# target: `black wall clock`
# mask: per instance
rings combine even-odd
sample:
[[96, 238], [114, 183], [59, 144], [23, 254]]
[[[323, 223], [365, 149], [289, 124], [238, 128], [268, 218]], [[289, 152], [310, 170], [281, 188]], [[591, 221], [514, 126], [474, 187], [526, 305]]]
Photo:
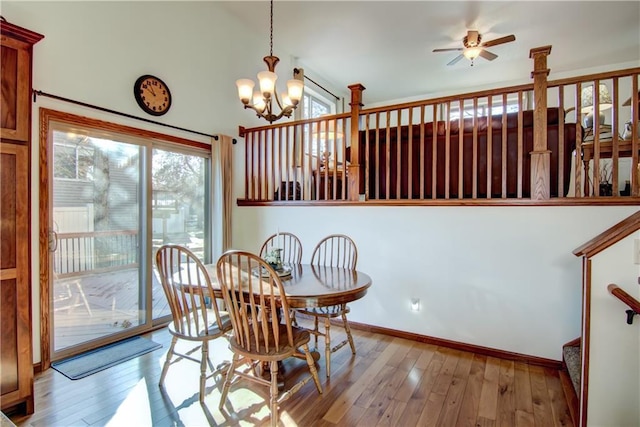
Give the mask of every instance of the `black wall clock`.
[[151, 115], [158, 116], [165, 114], [171, 106], [172, 98], [168, 87], [160, 78], [150, 75], [143, 75], [136, 80], [134, 87], [134, 96], [139, 106], [147, 113]]

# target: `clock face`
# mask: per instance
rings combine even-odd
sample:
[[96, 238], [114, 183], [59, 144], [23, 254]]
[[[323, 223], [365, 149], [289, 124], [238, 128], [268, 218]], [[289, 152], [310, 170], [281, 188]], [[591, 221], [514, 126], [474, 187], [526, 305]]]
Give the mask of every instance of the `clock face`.
[[149, 114], [157, 116], [165, 114], [169, 109], [171, 105], [171, 95], [168, 87], [162, 80], [154, 76], [148, 75], [143, 75], [137, 79], [134, 85], [134, 96], [140, 107]]

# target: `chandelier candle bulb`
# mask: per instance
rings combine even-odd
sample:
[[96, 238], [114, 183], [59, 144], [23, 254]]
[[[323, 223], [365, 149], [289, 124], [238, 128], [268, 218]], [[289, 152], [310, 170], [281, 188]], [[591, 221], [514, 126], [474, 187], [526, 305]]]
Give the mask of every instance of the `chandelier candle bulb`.
[[294, 79], [287, 80], [287, 85], [288, 95], [293, 105], [297, 104], [302, 98], [303, 91], [304, 85], [303, 81]]
[[268, 71], [262, 71], [258, 73], [258, 77], [260, 88], [260, 92], [261, 90], [263, 96], [267, 99], [271, 97], [274, 92], [277, 76], [274, 72]]
[[294, 105], [291, 99], [288, 94], [283, 92], [281, 95], [281, 96], [283, 107], [290, 107]]
[[255, 91], [253, 95], [253, 106], [256, 111], [260, 113], [264, 111], [266, 107], [266, 103], [262, 95], [259, 91]]
[[253, 94], [253, 91], [255, 84], [252, 80], [248, 79], [240, 79], [236, 81], [239, 97], [244, 104], [248, 104], [252, 98]]

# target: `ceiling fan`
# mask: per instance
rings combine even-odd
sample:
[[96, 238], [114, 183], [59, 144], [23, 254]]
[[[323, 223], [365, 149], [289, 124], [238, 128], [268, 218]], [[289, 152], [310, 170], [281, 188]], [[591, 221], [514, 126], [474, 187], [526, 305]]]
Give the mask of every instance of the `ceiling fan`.
[[490, 61], [496, 59], [497, 55], [486, 50], [485, 48], [509, 42], [515, 41], [515, 35], [510, 35], [488, 41], [482, 43], [482, 36], [478, 31], [472, 30], [468, 30], [466, 35], [462, 41], [464, 47], [452, 48], [434, 49], [433, 52], [461, 51], [461, 53], [447, 64], [449, 66], [453, 65], [461, 59], [465, 57], [471, 60], [471, 66], [473, 66], [473, 60], [479, 56]]

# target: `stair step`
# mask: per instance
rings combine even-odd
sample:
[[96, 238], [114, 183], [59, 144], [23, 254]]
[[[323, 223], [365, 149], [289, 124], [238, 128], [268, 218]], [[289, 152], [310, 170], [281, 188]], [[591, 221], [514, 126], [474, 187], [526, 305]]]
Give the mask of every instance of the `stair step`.
[[580, 344], [575, 346], [563, 346], [563, 358], [566, 365], [569, 376], [570, 377], [577, 396], [581, 395], [580, 394], [581, 372], [581, 348]]

